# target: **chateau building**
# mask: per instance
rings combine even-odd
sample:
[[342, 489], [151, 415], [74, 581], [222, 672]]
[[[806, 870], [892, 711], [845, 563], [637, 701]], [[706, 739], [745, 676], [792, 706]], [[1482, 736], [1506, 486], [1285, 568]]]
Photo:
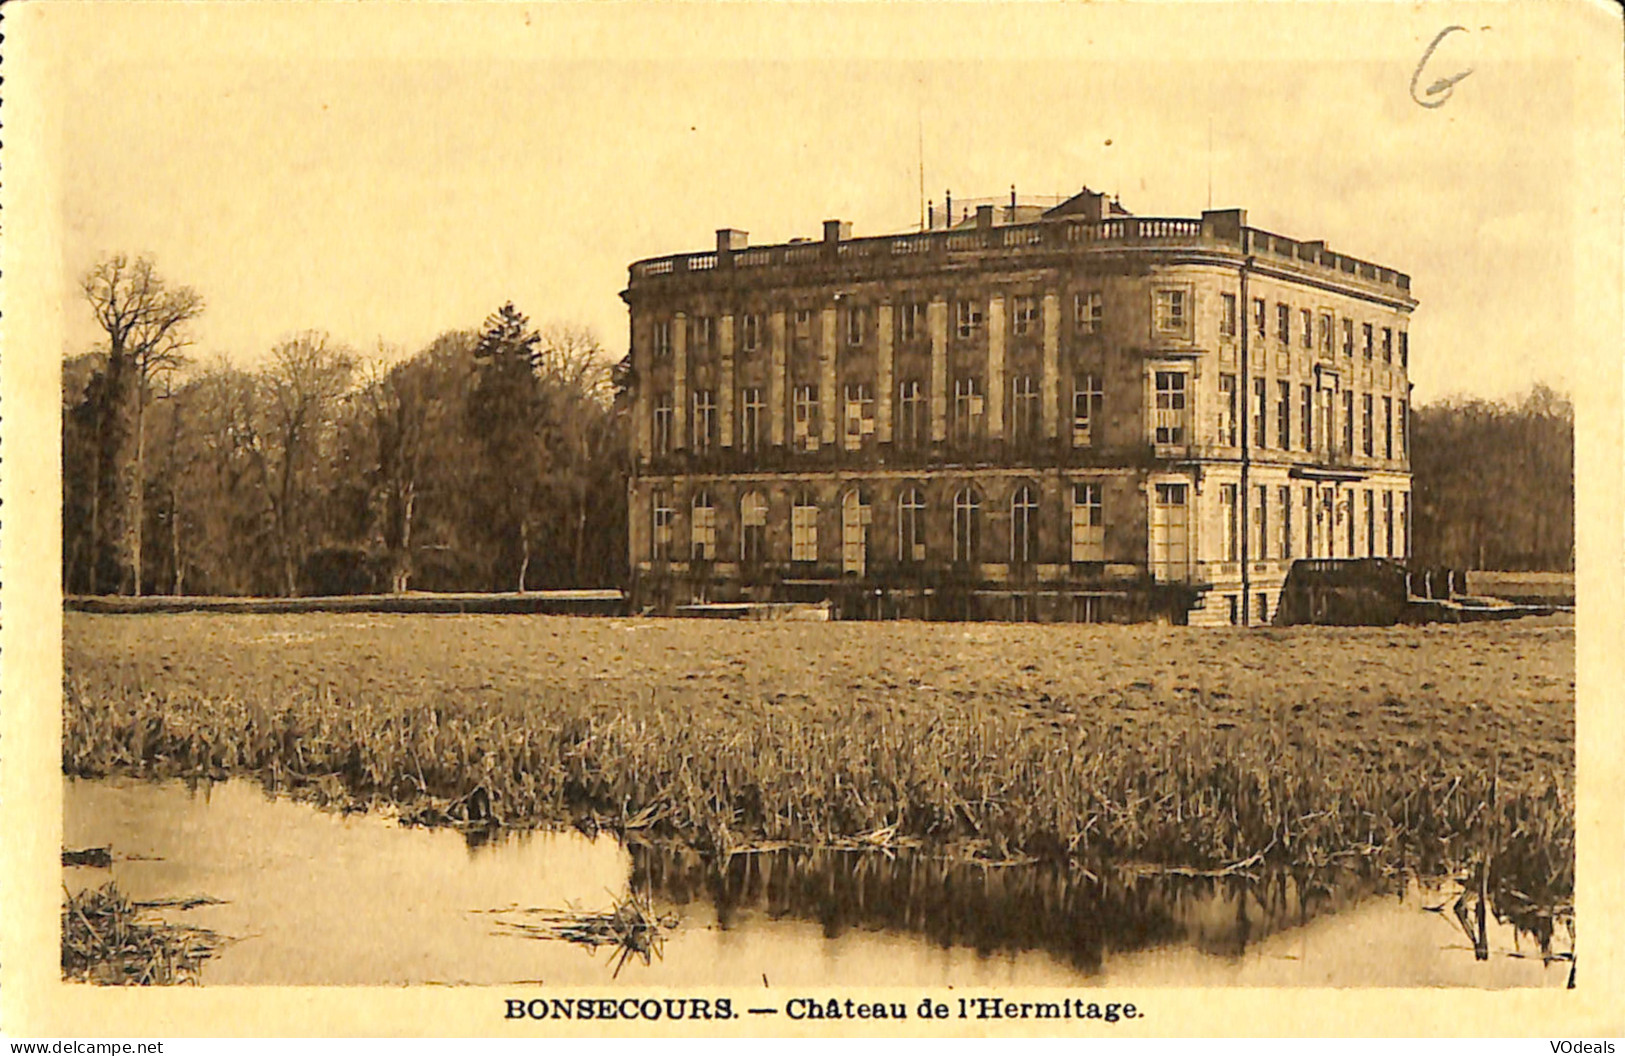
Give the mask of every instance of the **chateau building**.
[[921, 232], [853, 239], [848, 223], [825, 221], [822, 240], [749, 248], [744, 231], [718, 230], [715, 249], [643, 260], [631, 266], [628, 290], [636, 423], [629, 538], [635, 605], [660, 611], [699, 601], [832, 600], [842, 616], [1104, 621], [1155, 618], [1212, 625], [1271, 622], [1294, 559], [1406, 558], [1410, 544], [1408, 275], [1248, 226], [1243, 209], [1206, 211], [1198, 218], [1139, 218], [1089, 189], [1052, 207], [984, 202], [955, 222], [952, 203]]

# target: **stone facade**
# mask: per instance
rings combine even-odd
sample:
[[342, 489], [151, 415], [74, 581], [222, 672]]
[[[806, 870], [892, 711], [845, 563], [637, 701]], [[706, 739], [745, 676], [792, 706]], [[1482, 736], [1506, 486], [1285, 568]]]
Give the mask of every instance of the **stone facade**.
[[1207, 211], [1198, 219], [1136, 218], [1087, 191], [1031, 220], [1002, 224], [991, 206], [952, 229], [856, 240], [843, 222], [826, 221], [823, 241], [750, 248], [742, 231], [719, 230], [716, 250], [634, 263], [628, 288], [637, 419], [629, 540], [635, 604], [658, 610], [696, 601], [832, 599], [844, 616], [1252, 623], [1271, 621], [1292, 559], [1407, 556], [1409, 547], [1408, 360], [1409, 276], [1248, 226], [1242, 210]]

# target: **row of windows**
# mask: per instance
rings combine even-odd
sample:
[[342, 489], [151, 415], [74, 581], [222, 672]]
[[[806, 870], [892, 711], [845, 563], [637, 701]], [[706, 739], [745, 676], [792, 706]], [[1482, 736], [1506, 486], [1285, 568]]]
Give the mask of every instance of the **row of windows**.
[[[1328, 311], [1315, 312], [1307, 307], [1296, 309], [1297, 326], [1294, 328], [1294, 311], [1291, 305], [1277, 301], [1274, 313], [1276, 342], [1282, 346], [1291, 346], [1295, 333], [1301, 348], [1312, 349], [1318, 346], [1321, 353], [1330, 359], [1338, 343], [1345, 358], [1353, 358], [1356, 346], [1355, 320], [1347, 317], [1338, 318]], [[1237, 301], [1235, 295], [1224, 292], [1221, 296], [1221, 333], [1233, 337], [1237, 332]], [[1253, 298], [1253, 330], [1261, 341], [1268, 338], [1268, 304], [1264, 298]], [[1360, 324], [1359, 345], [1366, 361], [1375, 358], [1377, 328], [1369, 321]], [[1382, 361], [1390, 364], [1394, 361], [1395, 341], [1394, 327], [1380, 327]], [[1400, 366], [1408, 368], [1408, 333], [1401, 329], [1397, 334]]]
[[[1277, 380], [1272, 431], [1268, 380], [1253, 379], [1251, 436], [1257, 447], [1308, 451], [1335, 446], [1330, 426], [1333, 393], [1321, 390], [1322, 405], [1316, 410], [1316, 389], [1310, 384], [1297, 385], [1295, 435], [1293, 383]], [[1154, 375], [1153, 437], [1155, 444], [1179, 446], [1189, 441], [1188, 375], [1182, 371], [1157, 371]], [[844, 385], [840, 407], [840, 444], [847, 450], [861, 450], [876, 433], [876, 405], [873, 389], [867, 382]], [[1039, 380], [1030, 374], [1012, 377], [1006, 403], [1009, 438], [1017, 442], [1036, 440], [1041, 422]], [[950, 431], [957, 442], [975, 441], [983, 435], [986, 406], [980, 379], [967, 376], [954, 381], [950, 415]], [[920, 447], [927, 441], [928, 421], [925, 389], [918, 379], [899, 382], [893, 443], [904, 448]], [[1095, 441], [1105, 402], [1098, 374], [1077, 374], [1072, 399], [1071, 445], [1090, 447]], [[816, 384], [792, 387], [790, 443], [795, 450], [816, 451], [822, 445], [820, 392]], [[741, 389], [737, 447], [744, 452], [758, 451], [765, 441], [766, 404], [760, 387]], [[689, 445], [697, 453], [709, 452], [717, 442], [717, 403], [713, 390], [703, 389], [692, 392]], [[1388, 459], [1405, 456], [1408, 419], [1406, 400], [1382, 397], [1382, 455]], [[1239, 444], [1239, 394], [1236, 374], [1220, 374], [1220, 442], [1231, 447]], [[670, 393], [654, 398], [651, 447], [661, 457], [672, 451], [674, 417]], [[1375, 397], [1368, 393], [1361, 396], [1361, 449], [1366, 456], [1376, 455]], [[1342, 447], [1344, 454], [1355, 454], [1355, 392], [1346, 389], [1342, 394]], [[1325, 436], [1315, 437], [1316, 416], [1326, 425]]]
[[[1307, 484], [1300, 489], [1300, 534], [1295, 535], [1293, 486], [1257, 485], [1253, 490], [1249, 529], [1250, 560], [1290, 560], [1296, 557], [1359, 557], [1356, 535], [1356, 489], [1326, 489]], [[1402, 557], [1409, 553], [1410, 542], [1407, 493], [1388, 490], [1362, 489], [1364, 557]], [[1219, 489], [1222, 527], [1222, 561], [1240, 561], [1239, 493], [1237, 484], [1225, 484]], [[1378, 505], [1381, 509], [1382, 547], [1378, 546]]]
[[[1339, 336], [1343, 355], [1352, 359], [1356, 348], [1355, 320], [1323, 310], [1317, 315], [1311, 308], [1298, 308], [1296, 334], [1303, 349], [1319, 348], [1323, 356], [1331, 357]], [[1158, 333], [1188, 334], [1192, 314], [1189, 289], [1171, 288], [1154, 291], [1153, 321]], [[1104, 305], [1101, 291], [1079, 291], [1072, 296], [1072, 328], [1078, 334], [1096, 334], [1104, 327]], [[848, 347], [863, 346], [875, 326], [873, 305], [849, 304], [841, 309], [841, 332]], [[903, 302], [895, 312], [894, 338], [905, 345], [926, 339], [926, 305], [920, 301]], [[954, 302], [953, 332], [960, 340], [975, 340], [985, 327], [985, 302], [979, 299], [960, 299]], [[1031, 294], [1010, 297], [1010, 332], [1019, 336], [1039, 333], [1039, 298]], [[766, 316], [760, 312], [736, 316], [737, 346], [743, 355], [752, 355], [766, 346]], [[717, 334], [716, 317], [698, 314], [687, 318], [687, 347], [703, 354], [715, 350]], [[1220, 331], [1228, 337], [1238, 334], [1238, 302], [1235, 293], [1221, 293]], [[1276, 340], [1284, 346], [1294, 343], [1293, 308], [1283, 301], [1275, 304]], [[798, 347], [810, 340], [812, 312], [799, 308], [791, 313], [790, 341]], [[672, 354], [672, 319], [654, 322], [653, 351], [658, 358]], [[1375, 359], [1377, 328], [1368, 321], [1360, 324], [1360, 344], [1365, 360]], [[1266, 299], [1253, 299], [1254, 328], [1260, 340], [1268, 338]], [[1395, 328], [1380, 327], [1382, 361], [1394, 362]], [[1408, 368], [1408, 333], [1400, 329], [1397, 334], [1400, 365]]]
[[[852, 383], [841, 388], [839, 441], [846, 450], [860, 450], [876, 433], [876, 416], [874, 390], [868, 383]], [[925, 387], [920, 380], [908, 379], [898, 384], [893, 442], [901, 448], [917, 448], [927, 443], [929, 426]], [[1009, 437], [1016, 442], [1037, 440], [1041, 423], [1039, 379], [1029, 374], [1011, 378], [1006, 405]], [[985, 427], [986, 402], [980, 378], [964, 377], [954, 380], [949, 423], [952, 436], [959, 443], [981, 438]], [[1157, 372], [1157, 443], [1181, 444], [1185, 439], [1185, 373]], [[1087, 373], [1075, 377], [1071, 438], [1072, 445], [1085, 448], [1094, 442], [1103, 410], [1104, 396], [1098, 375]], [[798, 451], [817, 451], [822, 444], [820, 391], [817, 385], [795, 385], [791, 391], [791, 446]], [[759, 451], [766, 439], [767, 407], [761, 387], [741, 388], [736, 448], [745, 452]], [[719, 418], [714, 390], [702, 389], [692, 392], [688, 444], [695, 453], [709, 452], [717, 443]], [[671, 394], [657, 394], [652, 409], [651, 448], [656, 457], [672, 453], [674, 418]]]
[[[875, 308], [869, 305], [849, 304], [840, 310], [839, 333], [849, 347], [863, 346], [875, 332]], [[903, 302], [894, 312], [894, 338], [903, 345], [925, 341], [928, 336], [925, 302]], [[764, 313], [746, 313], [735, 317], [736, 346], [742, 355], [752, 355], [767, 347], [767, 318]], [[1101, 291], [1086, 291], [1073, 295], [1073, 329], [1081, 334], [1099, 333], [1103, 323], [1103, 303]], [[977, 338], [986, 326], [984, 300], [961, 299], [954, 302], [952, 333], [963, 341]], [[1032, 295], [1010, 297], [1010, 331], [1017, 336], [1036, 335], [1040, 330], [1040, 298]], [[717, 349], [717, 317], [697, 314], [686, 319], [685, 347], [701, 355]], [[1160, 328], [1184, 330], [1187, 317], [1185, 290], [1159, 292], [1157, 307]], [[812, 311], [799, 308], [791, 313], [788, 337], [793, 347], [803, 347], [812, 337]], [[652, 351], [656, 357], [669, 357], [673, 349], [673, 319], [654, 321]]]
[[[1273, 445], [1268, 427], [1270, 417], [1268, 381], [1253, 378], [1251, 439], [1256, 446], [1290, 450], [1295, 446], [1293, 426], [1294, 399], [1292, 382], [1277, 379], [1275, 390]], [[1386, 396], [1382, 398], [1382, 449], [1384, 458], [1405, 457], [1408, 418], [1406, 401]], [[1297, 423], [1296, 446], [1305, 451], [1334, 446], [1331, 433], [1315, 441], [1315, 388], [1310, 384], [1299, 384], [1297, 394]], [[1238, 391], [1236, 374], [1220, 374], [1220, 441], [1230, 446], [1238, 446]], [[1374, 395], [1367, 393], [1361, 396], [1362, 450], [1367, 457], [1375, 455]], [[1343, 453], [1354, 454], [1354, 391], [1342, 391]], [[1322, 404], [1319, 413], [1323, 421], [1331, 416], [1333, 392], [1321, 389]]]
[[[1071, 486], [1069, 511], [1071, 561], [1082, 563], [1104, 561], [1104, 525], [1101, 484], [1080, 481]], [[870, 552], [871, 496], [862, 487], [849, 490], [841, 500], [842, 571], [863, 573]], [[984, 497], [974, 485], [959, 489], [952, 501], [951, 557], [956, 563], [982, 560]], [[896, 558], [905, 565], [927, 560], [926, 526], [929, 510], [921, 488], [907, 487], [896, 498]], [[1009, 499], [1010, 535], [1008, 560], [1024, 565], [1037, 559], [1037, 526], [1041, 508], [1038, 489], [1020, 484]], [[768, 503], [762, 492], [752, 490], [739, 500], [738, 559], [746, 563], [767, 561]], [[790, 521], [790, 561], [817, 562], [819, 500], [810, 490], [801, 490], [792, 497]], [[696, 561], [717, 561], [717, 509], [709, 492], [702, 489], [691, 498], [689, 556]], [[657, 490], [652, 499], [651, 559], [660, 561], [672, 559], [675, 511], [666, 492]]]

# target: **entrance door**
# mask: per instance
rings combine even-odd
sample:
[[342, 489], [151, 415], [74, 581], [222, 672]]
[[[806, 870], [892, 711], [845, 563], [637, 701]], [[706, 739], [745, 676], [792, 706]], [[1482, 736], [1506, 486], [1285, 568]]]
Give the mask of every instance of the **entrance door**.
[[1181, 483], [1159, 484], [1155, 485], [1151, 522], [1151, 556], [1153, 577], [1159, 581], [1186, 581], [1189, 577], [1188, 500], [1188, 485]]

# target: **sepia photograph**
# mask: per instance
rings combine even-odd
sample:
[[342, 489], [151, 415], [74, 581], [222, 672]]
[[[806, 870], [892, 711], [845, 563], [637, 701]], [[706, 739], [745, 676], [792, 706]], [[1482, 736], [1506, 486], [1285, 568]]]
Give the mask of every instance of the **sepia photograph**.
[[[117, 1008], [123, 1035], [358, 1030], [374, 993], [399, 1033], [1196, 1033], [1619, 1034], [1619, 843], [1620, 380], [1619, 12], [1585, 4], [358, 5], [38, 3], [7, 11], [7, 64], [39, 92], [7, 125], [8, 217], [5, 390], [7, 883], [19, 915], [3, 955], [24, 1033], [86, 1033], [65, 1009]], [[267, 1011], [227, 1025], [191, 1002], [244, 986]], [[349, 988], [302, 1014], [285, 988]]]

